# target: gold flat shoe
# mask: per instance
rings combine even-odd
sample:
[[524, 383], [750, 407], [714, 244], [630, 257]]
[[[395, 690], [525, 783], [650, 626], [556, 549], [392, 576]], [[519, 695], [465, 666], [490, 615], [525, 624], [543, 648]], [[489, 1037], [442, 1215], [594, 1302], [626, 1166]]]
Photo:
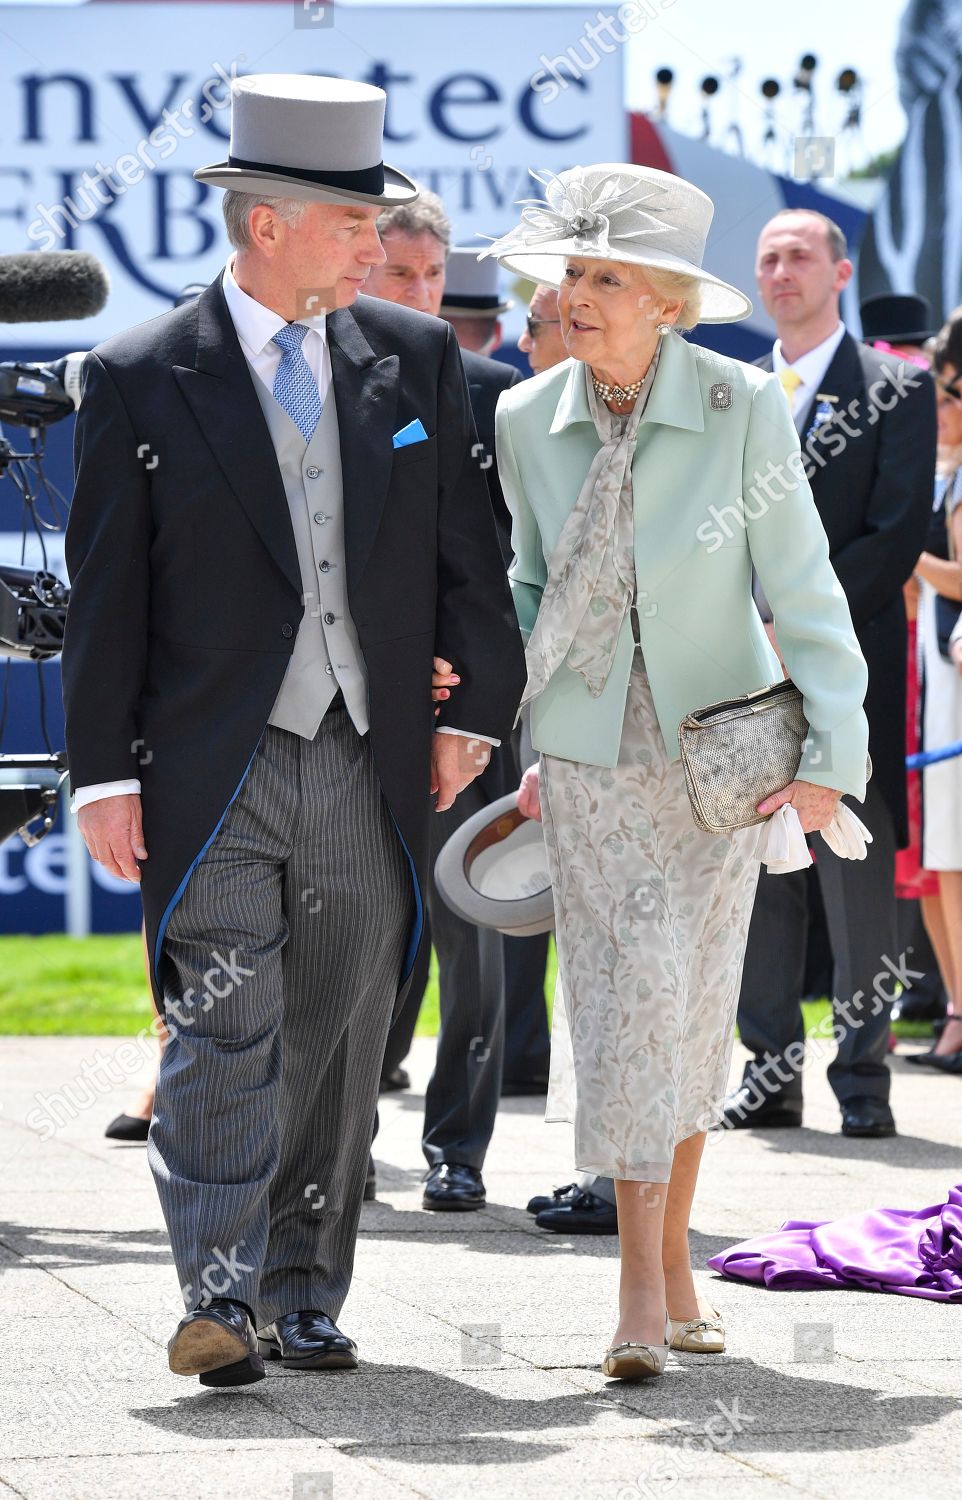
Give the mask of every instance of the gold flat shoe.
[[627, 1380], [642, 1380], [663, 1376], [667, 1362], [671, 1332], [670, 1320], [666, 1316], [665, 1343], [661, 1346], [625, 1341], [609, 1347], [604, 1356], [601, 1367], [604, 1375], [609, 1378]]
[[716, 1311], [709, 1317], [700, 1317], [687, 1321], [670, 1320], [670, 1346], [672, 1350], [680, 1352], [711, 1353], [715, 1354], [724, 1352], [726, 1332], [724, 1322]]

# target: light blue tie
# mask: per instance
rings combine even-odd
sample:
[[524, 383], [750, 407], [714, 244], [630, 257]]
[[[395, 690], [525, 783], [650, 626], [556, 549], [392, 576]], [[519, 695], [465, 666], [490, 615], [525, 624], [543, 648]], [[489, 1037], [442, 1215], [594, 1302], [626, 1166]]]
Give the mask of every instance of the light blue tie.
[[282, 351], [282, 358], [273, 382], [273, 395], [301, 432], [306, 442], [310, 442], [322, 411], [322, 404], [317, 382], [302, 350], [303, 341], [309, 330], [302, 324], [292, 323], [279, 330], [272, 340]]

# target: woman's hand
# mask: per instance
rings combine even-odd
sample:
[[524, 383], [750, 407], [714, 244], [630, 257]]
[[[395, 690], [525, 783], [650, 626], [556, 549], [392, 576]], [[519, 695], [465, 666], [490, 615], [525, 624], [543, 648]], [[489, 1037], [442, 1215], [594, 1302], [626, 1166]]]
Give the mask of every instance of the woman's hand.
[[[433, 660], [432, 685], [432, 700], [437, 704], [448, 699], [450, 695], [450, 687], [460, 683], [460, 677], [453, 673], [452, 664], [439, 657], [435, 656]], [[436, 718], [440, 711], [440, 707], [435, 707], [434, 714]]]
[[800, 820], [803, 831], [807, 833], [823, 828], [830, 823], [835, 812], [841, 793], [837, 791], [800, 780], [795, 780], [787, 786], [771, 795], [757, 806], [757, 812], [766, 815], [774, 812], [788, 802], [794, 807]]
[[524, 772], [519, 789], [517, 800], [518, 808], [524, 816], [540, 822], [542, 820], [539, 789], [539, 773], [540, 763], [535, 763]]

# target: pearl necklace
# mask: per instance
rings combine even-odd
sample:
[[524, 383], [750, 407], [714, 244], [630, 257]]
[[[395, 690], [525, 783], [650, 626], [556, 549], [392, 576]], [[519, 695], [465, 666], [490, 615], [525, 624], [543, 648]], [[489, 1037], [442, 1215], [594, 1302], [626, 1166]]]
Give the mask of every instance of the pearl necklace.
[[597, 396], [604, 401], [613, 401], [617, 404], [622, 404], [636, 399], [644, 382], [644, 377], [624, 387], [599, 381], [592, 372], [592, 383]]

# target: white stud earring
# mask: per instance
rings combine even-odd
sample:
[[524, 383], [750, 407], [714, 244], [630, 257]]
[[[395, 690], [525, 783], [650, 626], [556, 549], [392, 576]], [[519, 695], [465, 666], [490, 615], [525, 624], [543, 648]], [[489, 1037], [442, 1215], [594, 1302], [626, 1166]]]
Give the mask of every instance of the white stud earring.
[[663, 337], [671, 331], [672, 325], [666, 322], [663, 322], [656, 325], [656, 330], [660, 337]]

